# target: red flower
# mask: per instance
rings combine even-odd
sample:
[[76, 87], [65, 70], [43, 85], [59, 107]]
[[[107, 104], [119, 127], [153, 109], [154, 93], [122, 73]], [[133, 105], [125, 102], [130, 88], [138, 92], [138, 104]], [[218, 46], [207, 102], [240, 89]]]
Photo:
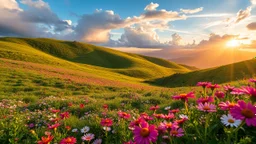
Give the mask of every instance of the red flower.
[[106, 104], [104, 104], [103, 107], [104, 109], [108, 109], [108, 105]]
[[211, 88], [209, 89], [213, 90], [217, 88], [219, 88], [221, 87], [217, 84], [209, 84], [208, 83], [207, 88]]
[[58, 109], [52, 109], [51, 112], [53, 113], [57, 113], [61, 111]]
[[75, 144], [76, 142], [76, 138], [72, 137], [68, 137], [63, 139], [60, 141], [60, 144]]
[[155, 111], [160, 108], [159, 107], [157, 104], [156, 106], [152, 106], [151, 105], [150, 110]]
[[70, 101], [70, 103], [68, 103], [68, 106], [71, 107], [73, 105]]
[[69, 126], [64, 127], [68, 130], [67, 131], [71, 130], [71, 127]]
[[169, 113], [174, 113], [174, 114], [179, 112], [181, 110], [177, 109], [172, 109], [174, 110], [170, 110]]
[[52, 140], [54, 137], [55, 136], [48, 135], [47, 137], [43, 137], [45, 136], [41, 137], [41, 140], [36, 143], [41, 144], [49, 144]]
[[152, 115], [158, 119], [160, 119], [164, 118], [164, 115], [163, 114], [154, 114]]
[[130, 118], [130, 114], [129, 114], [125, 112], [119, 111], [118, 113], [119, 117], [125, 119], [129, 119]]
[[69, 118], [69, 112], [64, 112], [60, 114], [61, 118], [64, 119]]
[[105, 126], [109, 127], [113, 125], [113, 120], [109, 118], [105, 118], [107, 119], [101, 119], [101, 120], [100, 124], [105, 127], [107, 127]]
[[60, 123], [55, 123], [57, 124], [49, 125], [48, 124], [48, 128], [51, 129], [55, 129], [59, 127], [60, 125]]
[[84, 104], [80, 104], [80, 107], [81, 109], [84, 108]]
[[198, 81], [197, 86], [202, 86], [204, 88], [212, 83], [208, 82], [199, 82]]
[[203, 103], [204, 104], [205, 103], [214, 102], [214, 98], [210, 96], [206, 96], [208, 97], [202, 97], [197, 100], [198, 105], [199, 103]]
[[195, 98], [194, 92], [191, 92], [187, 94], [182, 94], [174, 96], [172, 98], [177, 100], [181, 99], [179, 100], [183, 100], [187, 102], [189, 98]]

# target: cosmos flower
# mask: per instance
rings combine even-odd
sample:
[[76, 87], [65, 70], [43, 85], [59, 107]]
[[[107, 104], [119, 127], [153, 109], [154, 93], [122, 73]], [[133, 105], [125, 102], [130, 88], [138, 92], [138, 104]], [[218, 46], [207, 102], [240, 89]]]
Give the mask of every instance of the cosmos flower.
[[222, 123], [226, 126], [234, 127], [238, 127], [241, 123], [241, 120], [238, 120], [234, 118], [229, 114], [227, 115], [222, 115], [221, 120]]
[[94, 140], [92, 144], [101, 144], [102, 143], [102, 139], [98, 139]]
[[183, 100], [187, 102], [189, 98], [195, 98], [194, 92], [189, 92], [191, 93], [177, 95], [172, 97], [174, 99], [179, 100]]
[[83, 127], [80, 131], [82, 132], [80, 133], [86, 133], [91, 129], [87, 126]]
[[228, 101], [226, 102], [220, 102], [218, 106], [219, 106], [221, 110], [229, 110], [238, 104], [234, 103], [232, 103]]
[[238, 90], [243, 93], [251, 96], [251, 97], [255, 97], [256, 99], [256, 89], [252, 87], [243, 87]]
[[59, 127], [60, 125], [60, 123], [55, 123], [57, 124], [49, 125], [48, 124], [48, 129], [55, 129]]
[[202, 97], [198, 98], [197, 103], [199, 104], [200, 103], [204, 103], [202, 104], [207, 103], [214, 102], [214, 98], [211, 96], [205, 96], [207, 97]]
[[72, 132], [76, 133], [77, 131], [78, 133], [78, 129], [74, 128], [76, 129], [72, 129]]
[[216, 91], [214, 95], [218, 98], [220, 99], [225, 97], [225, 93], [221, 91]]
[[164, 117], [162, 117], [166, 120], [169, 120], [174, 118], [175, 117], [173, 113], [168, 113], [168, 115], [164, 115]]
[[179, 112], [181, 110], [177, 109], [173, 109], [169, 111], [169, 113], [173, 113], [174, 114]]
[[174, 137], [181, 137], [185, 134], [183, 134], [184, 132], [182, 128], [180, 128], [172, 127], [171, 132], [170, 130], [170, 135]]
[[53, 113], [57, 113], [61, 111], [58, 109], [52, 109], [51, 112]]
[[165, 117], [163, 114], [153, 114], [154, 117], [158, 119], [161, 119]]
[[199, 82], [198, 81], [197, 86], [202, 86], [204, 88], [209, 85], [211, 85], [211, 82]]
[[249, 78], [249, 82], [256, 83], [256, 79], [251, 78], [250, 80]]
[[43, 137], [45, 136], [41, 137], [41, 140], [36, 143], [41, 144], [48, 144], [53, 140], [54, 136], [48, 135], [46, 136], [48, 137]]
[[144, 122], [146, 121], [142, 122], [140, 126], [135, 126], [135, 129], [133, 131], [134, 137], [134, 141], [139, 144], [149, 144], [156, 141], [157, 140], [158, 132], [155, 127], [155, 125], [150, 125], [146, 122]]
[[72, 137], [68, 137], [63, 139], [60, 141], [60, 144], [76, 144], [76, 138]]
[[222, 87], [225, 89], [224, 90], [229, 92], [233, 91], [235, 87], [234, 86], [226, 85]]
[[92, 141], [90, 140], [94, 139], [95, 135], [90, 133], [87, 134], [81, 137], [83, 138], [80, 138], [84, 141]]
[[173, 127], [179, 127], [177, 124], [177, 123], [168, 122], [164, 121], [165, 122], [161, 122], [160, 125], [160, 126], [164, 126], [165, 128], [169, 130]]
[[119, 111], [118, 114], [119, 117], [125, 119], [129, 119], [130, 118], [130, 114], [129, 114], [125, 112]]
[[140, 116], [142, 118], [146, 121], [149, 121], [154, 119], [148, 115], [148, 114], [144, 112], [145, 113], [141, 113]]
[[104, 118], [106, 119], [101, 119], [100, 125], [101, 124], [102, 126], [106, 126], [109, 127], [113, 125], [113, 120], [109, 118]]
[[206, 112], [216, 112], [216, 106], [213, 104], [207, 103], [203, 103], [205, 104], [200, 103], [200, 105], [199, 103], [197, 107], [198, 109], [198, 110]]
[[211, 89], [212, 90], [219, 88], [221, 87], [217, 84], [208, 84], [206, 87]]
[[244, 120], [245, 120], [246, 124], [249, 126], [256, 126], [256, 107], [251, 104], [250, 102], [246, 103], [244, 102], [246, 101], [240, 100], [238, 101], [238, 105], [234, 106], [234, 108], [230, 109], [230, 113], [235, 119]]

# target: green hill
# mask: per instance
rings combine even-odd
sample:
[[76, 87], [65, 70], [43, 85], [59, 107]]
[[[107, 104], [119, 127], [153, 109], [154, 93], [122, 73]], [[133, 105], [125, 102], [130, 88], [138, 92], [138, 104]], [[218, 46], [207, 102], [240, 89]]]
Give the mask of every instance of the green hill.
[[79, 70], [84, 72], [93, 74], [97, 76], [109, 79], [122, 80], [127, 80], [136, 82], [140, 82], [146, 79], [159, 78], [163, 76], [167, 76], [176, 73], [181, 73], [190, 71], [189, 69], [181, 65], [161, 59], [139, 55], [121, 52], [107, 48], [92, 45], [78, 42], [74, 41], [64, 41], [51, 39], [41, 38], [12, 38], [7, 37], [3, 38], [0, 38], [0, 58], [30, 62], [44, 64], [66, 68], [75, 70]]
[[202, 81], [209, 81], [215, 83], [225, 83], [233, 81], [242, 80], [246, 78], [248, 78], [255, 77], [256, 73], [256, 59], [253, 59], [249, 60], [231, 64], [208, 69], [198, 70], [186, 73], [177, 73], [167, 77], [164, 77], [148, 81], [149, 83], [161, 86], [171, 87], [188, 86], [194, 86], [197, 82]]

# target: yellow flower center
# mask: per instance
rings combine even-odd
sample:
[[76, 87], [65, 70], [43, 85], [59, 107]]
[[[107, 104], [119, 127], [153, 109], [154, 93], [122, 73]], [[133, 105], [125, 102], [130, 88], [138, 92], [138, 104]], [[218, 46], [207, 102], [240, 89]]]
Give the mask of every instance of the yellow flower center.
[[230, 123], [234, 123], [235, 121], [232, 119], [228, 119], [229, 124]]
[[188, 95], [186, 94], [180, 94], [181, 97], [186, 97]]
[[210, 107], [208, 106], [204, 106], [203, 109], [206, 110], [210, 110]]
[[150, 133], [148, 128], [142, 128], [140, 132], [140, 135], [143, 137], [147, 137]]
[[65, 142], [72, 142], [72, 139], [71, 138], [67, 138]]
[[241, 112], [241, 114], [247, 118], [253, 118], [254, 116], [254, 114], [252, 110], [248, 109], [243, 109]]

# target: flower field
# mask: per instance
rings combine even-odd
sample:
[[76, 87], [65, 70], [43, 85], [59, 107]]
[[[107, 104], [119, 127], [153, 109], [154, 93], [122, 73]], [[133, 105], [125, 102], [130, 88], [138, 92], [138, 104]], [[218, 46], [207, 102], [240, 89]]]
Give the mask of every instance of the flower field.
[[21, 99], [1, 99], [0, 104], [0, 143], [27, 144], [37, 143], [40, 144], [74, 144], [87, 143], [98, 144], [102, 143], [107, 144], [148, 144], [152, 143], [163, 144], [193, 143], [197, 144], [206, 143], [212, 144], [217, 143], [237, 143], [241, 144], [256, 143], [256, 79], [250, 79], [246, 85], [237, 86], [227, 85], [220, 85], [207, 82], [197, 82], [197, 88], [181, 90], [173, 92], [148, 93], [143, 95], [131, 92], [125, 93], [100, 95], [80, 96], [53, 96], [41, 97], [33, 101], [28, 97]]

